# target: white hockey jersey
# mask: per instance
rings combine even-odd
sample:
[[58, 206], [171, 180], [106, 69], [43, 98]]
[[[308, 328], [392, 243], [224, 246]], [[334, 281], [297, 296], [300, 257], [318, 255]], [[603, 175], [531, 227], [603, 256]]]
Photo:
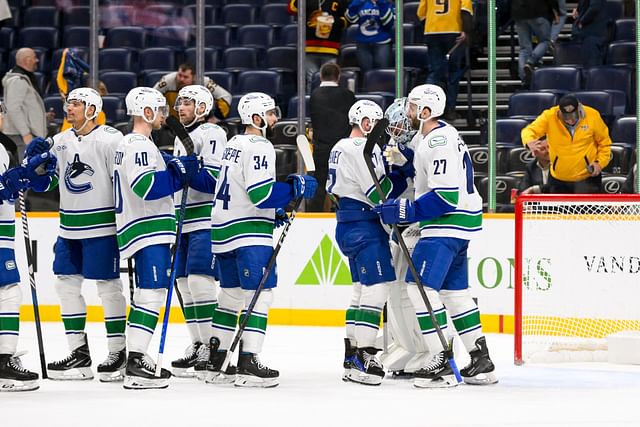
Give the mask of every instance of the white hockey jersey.
[[[15, 203], [4, 200], [0, 201], [0, 248], [14, 249], [15, 233], [15, 220], [16, 214], [14, 204]], [[9, 163], [10, 161], [8, 153], [2, 144], [0, 144], [0, 175], [4, 174], [8, 169]]]
[[54, 143], [50, 151], [57, 157], [57, 170], [49, 186], [48, 191], [58, 185], [60, 194], [60, 236], [69, 239], [80, 239], [114, 235], [116, 231], [112, 180], [114, 155], [117, 146], [123, 137], [121, 132], [110, 126], [99, 125], [86, 135], [77, 135], [72, 128], [53, 136]]
[[217, 182], [212, 218], [212, 248], [214, 253], [225, 253], [241, 247], [253, 245], [272, 246], [272, 237], [274, 226], [275, 208], [261, 209], [255, 206], [270, 197], [276, 176], [275, 151], [270, 141], [260, 136], [250, 135], [235, 135], [227, 144], [222, 156], [220, 177]]
[[[217, 180], [220, 172], [220, 164], [223, 152], [227, 142], [226, 132], [220, 126], [209, 123], [203, 123], [189, 133], [194, 145], [194, 153], [203, 159], [204, 169]], [[211, 212], [213, 204], [213, 195], [201, 192], [189, 187], [183, 227], [183, 233], [199, 230], [209, 230], [211, 226]], [[179, 157], [187, 154], [180, 140], [176, 138], [174, 146], [174, 155]], [[176, 210], [176, 216], [181, 203], [182, 191], [174, 193], [174, 202]]]
[[421, 237], [451, 237], [469, 240], [477, 232], [482, 229], [482, 199], [474, 185], [472, 162], [466, 145], [455, 128], [440, 120], [440, 126], [434, 129], [424, 137], [419, 134], [414, 137], [415, 148], [414, 165], [416, 172], [414, 183], [416, 200], [426, 193], [435, 192], [438, 196], [449, 204], [456, 207], [455, 210], [435, 219], [420, 222], [421, 232]]
[[[336, 143], [330, 152], [328, 168], [328, 176], [326, 184], [326, 192], [342, 198], [350, 198], [364, 203], [370, 206], [380, 204], [380, 198], [364, 160], [364, 148], [367, 138], [343, 138]], [[392, 189], [392, 183], [385, 174], [382, 152], [376, 144], [372, 153], [372, 158], [376, 175], [387, 197]]]
[[142, 248], [157, 244], [174, 243], [176, 226], [172, 196], [168, 196], [155, 200], [143, 200], [145, 196], [154, 184], [154, 172], [166, 170], [166, 165], [159, 150], [152, 141], [143, 135], [133, 133], [125, 136], [119, 144], [115, 155], [114, 178], [114, 192], [117, 233], [117, 237], [121, 258], [129, 258]]

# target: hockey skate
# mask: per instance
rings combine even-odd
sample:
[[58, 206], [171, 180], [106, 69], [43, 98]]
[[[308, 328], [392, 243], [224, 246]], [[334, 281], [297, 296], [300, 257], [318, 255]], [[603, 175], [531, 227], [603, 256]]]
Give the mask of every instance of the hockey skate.
[[206, 344], [202, 344], [198, 349], [197, 354], [197, 358], [196, 362], [194, 366], [194, 371], [196, 376], [198, 380], [203, 381], [207, 378], [207, 364], [209, 360], [210, 356], [210, 345]]
[[346, 382], [349, 381], [349, 374], [356, 356], [356, 348], [352, 346], [349, 338], [344, 338], [345, 348], [345, 354], [343, 364], [344, 371], [343, 373], [342, 380]]
[[261, 363], [256, 353], [243, 353], [242, 343], [241, 341], [239, 352], [238, 364], [236, 377], [234, 385], [238, 387], [256, 387], [267, 388], [276, 387], [279, 383], [279, 372], [269, 368]]
[[185, 351], [184, 355], [182, 358], [175, 360], [171, 362], [173, 376], [174, 374], [176, 377], [185, 378], [191, 378], [196, 375], [194, 368], [198, 358], [198, 350], [203, 344], [199, 342], [196, 342], [189, 345]]
[[172, 375], [171, 372], [165, 369], [161, 369], [161, 377], [155, 377], [156, 365], [148, 355], [138, 352], [129, 352], [126, 368], [126, 374], [123, 387], [126, 389], [158, 389], [167, 388], [169, 379]]
[[39, 377], [38, 373], [30, 372], [23, 367], [19, 357], [8, 354], [0, 354], [0, 392], [7, 392], [30, 391], [36, 390], [40, 387], [37, 381]]
[[72, 351], [70, 355], [63, 359], [47, 364], [48, 377], [53, 380], [91, 380], [94, 376], [91, 367], [92, 363], [86, 334], [83, 334], [84, 344]]
[[105, 361], [98, 365], [97, 370], [100, 382], [116, 382], [123, 381], [125, 375], [127, 359], [126, 356], [126, 349], [113, 352], [109, 352]]
[[228, 351], [218, 351], [220, 343], [219, 338], [213, 337], [210, 339], [209, 352], [209, 359], [206, 365], [206, 371], [205, 382], [209, 384], [231, 384], [235, 382], [236, 376], [236, 367], [229, 364], [224, 372], [220, 372]]
[[448, 360], [450, 353], [446, 351], [441, 351], [440, 353], [434, 354], [429, 362], [422, 368], [415, 372], [414, 386], [420, 388], [439, 388], [454, 387], [458, 385], [458, 381], [456, 379]]
[[348, 376], [349, 381], [367, 385], [380, 385], [385, 375], [383, 367], [376, 356], [378, 350], [372, 347], [367, 347], [365, 348], [358, 348]]
[[476, 349], [470, 352], [471, 362], [464, 368], [460, 372], [465, 383], [473, 385], [486, 385], [498, 383], [498, 380], [494, 372], [495, 371], [495, 367], [489, 356], [488, 350], [485, 337], [479, 337], [475, 343]]

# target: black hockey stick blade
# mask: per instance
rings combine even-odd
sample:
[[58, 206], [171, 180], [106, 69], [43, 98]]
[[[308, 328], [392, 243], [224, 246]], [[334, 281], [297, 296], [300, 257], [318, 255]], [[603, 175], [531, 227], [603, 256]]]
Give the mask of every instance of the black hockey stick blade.
[[186, 154], [189, 155], [193, 154], [194, 150], [194, 146], [193, 142], [188, 133], [182, 124], [174, 117], [170, 115], [165, 120], [166, 125], [168, 126], [181, 141], [186, 151]]
[[389, 123], [388, 119], [382, 117], [375, 125], [371, 132], [368, 134], [364, 149], [364, 153], [370, 156], [373, 152], [373, 148], [375, 144], [382, 146], [384, 142], [385, 134], [385, 130]]

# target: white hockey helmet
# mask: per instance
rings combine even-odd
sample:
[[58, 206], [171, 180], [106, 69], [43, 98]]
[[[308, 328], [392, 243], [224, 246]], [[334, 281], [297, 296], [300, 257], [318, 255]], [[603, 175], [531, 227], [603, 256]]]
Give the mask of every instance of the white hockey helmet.
[[[214, 100], [210, 91], [203, 86], [199, 85], [189, 85], [180, 89], [174, 108], [177, 111], [179, 104], [182, 99], [193, 100], [196, 106], [195, 114], [197, 118], [206, 117], [212, 109], [214, 104]], [[198, 107], [204, 103], [205, 108], [203, 113], [198, 114]]]
[[[168, 108], [165, 97], [157, 90], [147, 87], [137, 87], [130, 90], [125, 99], [127, 110], [127, 114], [131, 116], [140, 116], [148, 123], [152, 123], [156, 119], [158, 112], [162, 111], [166, 118], [168, 112]], [[150, 121], [145, 118], [144, 111], [147, 107], [151, 108], [154, 113], [153, 117]]]
[[364, 99], [366, 100], [360, 100], [353, 104], [349, 110], [348, 115], [350, 125], [357, 124], [362, 132], [366, 135], [372, 130], [366, 131], [362, 127], [362, 122], [364, 118], [368, 118], [371, 123], [371, 128], [376, 125], [374, 123], [383, 118], [383, 112], [380, 106], [373, 101]]
[[431, 118], [436, 118], [442, 116], [444, 113], [446, 101], [446, 96], [443, 90], [440, 86], [431, 84], [425, 84], [414, 87], [410, 92], [406, 101], [410, 104], [416, 104], [418, 117], [424, 108], [428, 108], [431, 113]]
[[241, 98], [238, 104], [238, 112], [241, 119], [241, 123], [247, 125], [253, 125], [253, 115], [257, 114], [263, 119], [264, 125], [260, 130], [265, 130], [267, 126], [266, 113], [269, 111], [274, 110], [278, 118], [280, 118], [280, 112], [279, 107], [276, 107], [275, 100], [268, 95], [260, 92], [251, 92], [241, 97]]
[[[85, 87], [72, 90], [67, 96], [63, 108], [66, 113], [67, 109], [67, 104], [71, 101], [79, 101], [84, 103], [85, 107], [84, 115], [86, 120], [92, 120], [97, 117], [100, 112], [102, 111], [103, 103], [102, 99], [98, 92], [92, 88]], [[94, 106], [95, 110], [93, 115], [91, 117], [87, 116], [87, 111], [89, 106]]]
[[410, 140], [412, 136], [412, 129], [411, 124], [406, 115], [406, 111], [407, 97], [397, 98], [386, 110], [384, 116], [390, 122], [385, 130], [385, 131], [395, 142], [404, 144]]

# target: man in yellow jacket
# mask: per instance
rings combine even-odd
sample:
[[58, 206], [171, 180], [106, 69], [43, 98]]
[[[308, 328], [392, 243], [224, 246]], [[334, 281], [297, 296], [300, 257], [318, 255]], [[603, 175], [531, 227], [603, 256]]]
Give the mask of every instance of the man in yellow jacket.
[[548, 143], [551, 163], [549, 183], [549, 193], [601, 193], [602, 170], [609, 163], [611, 154], [611, 140], [608, 129], [597, 110], [581, 104], [573, 94], [568, 94], [561, 98], [558, 105], [546, 110], [531, 123], [521, 131], [521, 137], [524, 145], [528, 147], [535, 156], [539, 149], [539, 139], [546, 134]]

